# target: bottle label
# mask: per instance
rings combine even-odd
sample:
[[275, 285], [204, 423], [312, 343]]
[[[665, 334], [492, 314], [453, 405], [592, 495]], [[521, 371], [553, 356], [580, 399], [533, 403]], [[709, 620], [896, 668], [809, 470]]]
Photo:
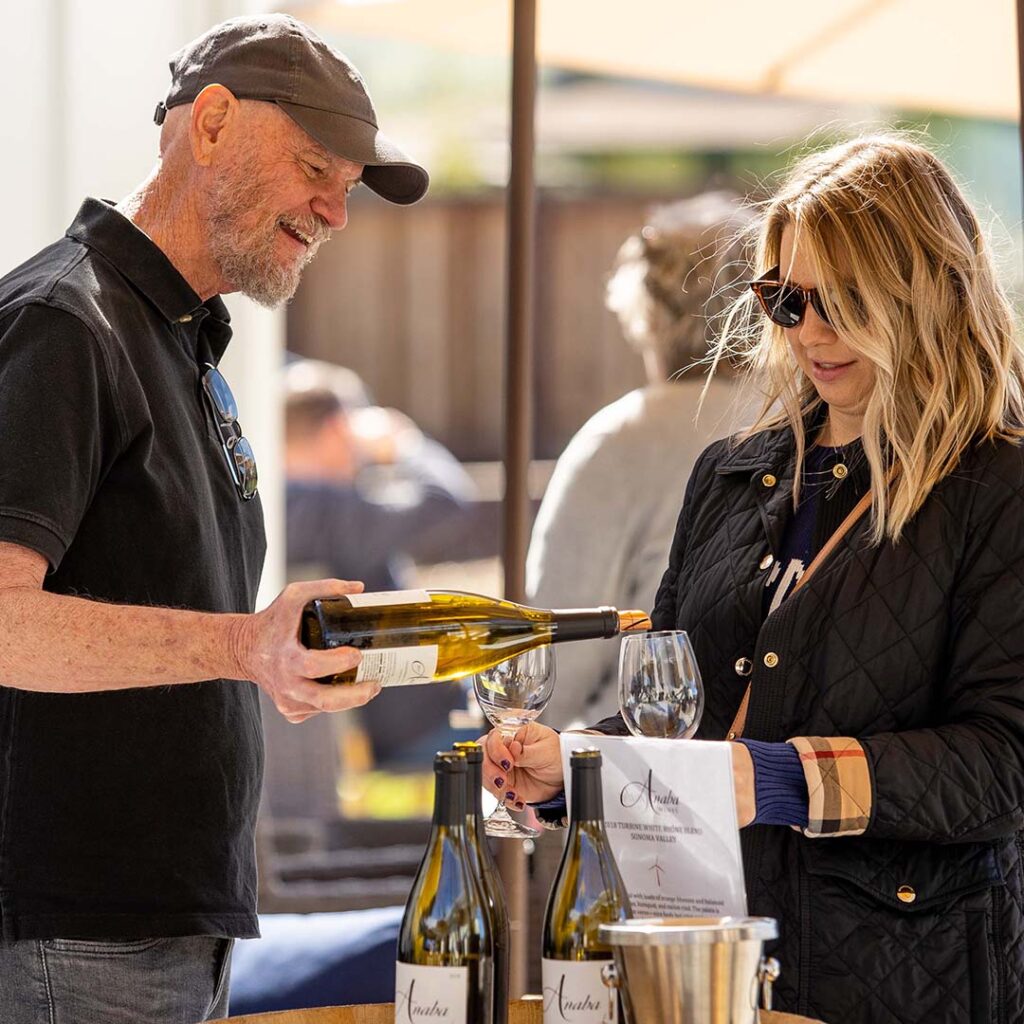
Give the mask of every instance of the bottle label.
[[469, 975], [469, 967], [440, 967], [413, 965], [398, 961], [396, 965], [395, 1024], [421, 1024], [427, 1022], [442, 1021], [446, 1024], [466, 1024], [467, 1014]]
[[357, 669], [356, 682], [379, 681], [388, 686], [397, 686], [431, 682], [436, 671], [438, 662], [438, 645], [366, 649], [362, 653], [363, 657]]
[[370, 607], [391, 605], [431, 603], [431, 598], [427, 590], [399, 590], [384, 592], [375, 592], [344, 595], [353, 607]]
[[602, 969], [610, 960], [570, 961], [543, 958], [542, 963], [543, 1024], [618, 1024], [618, 1000], [616, 991], [605, 986], [601, 976]]

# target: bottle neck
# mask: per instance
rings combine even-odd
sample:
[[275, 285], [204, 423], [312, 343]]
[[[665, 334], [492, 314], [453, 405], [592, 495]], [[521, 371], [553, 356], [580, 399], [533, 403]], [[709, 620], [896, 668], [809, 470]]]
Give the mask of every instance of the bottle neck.
[[468, 792], [466, 800], [466, 812], [468, 816], [472, 816], [478, 824], [483, 818], [482, 797], [482, 763], [469, 761], [467, 765], [467, 782]]
[[433, 827], [464, 827], [466, 816], [466, 773], [435, 772], [435, 798], [433, 820]]
[[594, 822], [603, 826], [604, 820], [603, 799], [600, 768], [595, 766], [583, 768], [574, 767], [572, 777], [571, 824], [575, 825], [581, 822]]
[[607, 607], [592, 609], [574, 609], [556, 610], [551, 613], [551, 623], [552, 629], [551, 642], [558, 642], [598, 638], [608, 638], [616, 635], [619, 631], [619, 618], [614, 608]]

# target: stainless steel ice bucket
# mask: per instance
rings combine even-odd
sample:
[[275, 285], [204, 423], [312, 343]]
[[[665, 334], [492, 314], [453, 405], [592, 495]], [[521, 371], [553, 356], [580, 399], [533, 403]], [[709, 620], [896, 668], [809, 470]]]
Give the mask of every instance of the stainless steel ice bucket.
[[724, 917], [720, 918], [659, 918], [635, 919], [600, 926], [600, 938], [612, 946], [615, 960], [605, 971], [605, 984], [620, 988], [628, 1024], [755, 1024], [761, 987], [765, 987], [766, 1008], [770, 1008], [770, 986], [779, 972], [777, 961], [762, 959], [762, 942], [778, 937], [776, 921], [770, 918]]

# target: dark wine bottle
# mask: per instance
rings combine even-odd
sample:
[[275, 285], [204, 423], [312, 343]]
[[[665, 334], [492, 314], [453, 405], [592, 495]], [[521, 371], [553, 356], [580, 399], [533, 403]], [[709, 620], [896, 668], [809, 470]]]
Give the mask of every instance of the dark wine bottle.
[[471, 861], [475, 861], [491, 916], [494, 956], [494, 1024], [506, 1024], [508, 1017], [509, 987], [509, 960], [510, 942], [508, 910], [503, 885], [486, 835], [482, 807], [482, 773], [483, 751], [477, 742], [461, 742], [454, 745], [455, 749], [465, 755], [468, 767], [469, 812], [467, 824]]
[[472, 864], [467, 835], [467, 762], [463, 753], [452, 751], [435, 755], [435, 801], [433, 821], [427, 847], [408, 898], [399, 935], [397, 951], [395, 1010], [396, 1024], [417, 1024], [436, 1018], [454, 1024], [491, 1024], [493, 1009], [493, 942], [490, 915], [479, 877]]
[[615, 1024], [619, 1019], [619, 999], [602, 981], [601, 970], [613, 955], [610, 947], [599, 938], [599, 925], [630, 917], [629, 899], [610, 848], [604, 826], [601, 778], [601, 752], [591, 749], [571, 752], [572, 783], [570, 824], [562, 859], [549, 895], [542, 936], [543, 1024]]
[[554, 611], [531, 608], [508, 601], [454, 591], [424, 590], [349, 595], [313, 601], [303, 609], [301, 639], [308, 648], [321, 649], [348, 646], [361, 649], [364, 658], [358, 668], [321, 680], [325, 682], [342, 683], [376, 680], [390, 686], [450, 680], [477, 673], [540, 645], [580, 639], [611, 637], [622, 631], [649, 630], [650, 620], [644, 611], [619, 611], [610, 607]]

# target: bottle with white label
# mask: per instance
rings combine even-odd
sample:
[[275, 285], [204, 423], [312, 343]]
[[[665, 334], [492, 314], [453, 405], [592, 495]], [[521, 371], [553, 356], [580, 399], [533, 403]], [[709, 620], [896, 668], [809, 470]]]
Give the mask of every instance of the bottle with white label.
[[406, 905], [397, 945], [395, 1024], [421, 1024], [426, 1020], [441, 1020], [448, 1024], [491, 1024], [493, 1009], [493, 939], [489, 912], [480, 880], [472, 864], [467, 845], [467, 765], [465, 755], [454, 750], [435, 755], [435, 801], [433, 821], [428, 843]]
[[619, 632], [651, 629], [650, 619], [644, 611], [619, 611], [610, 607], [550, 611], [468, 593], [439, 590], [417, 590], [349, 595], [312, 601], [303, 611], [301, 630], [302, 642], [313, 650], [346, 646], [361, 649], [364, 658], [357, 668], [320, 681], [342, 683], [378, 680], [389, 686], [450, 680], [474, 674], [540, 645], [565, 641], [616, 636]]
[[573, 751], [571, 755], [572, 786], [570, 825], [562, 859], [549, 895], [542, 937], [543, 1024], [616, 1024], [620, 1019], [619, 998], [602, 982], [601, 970], [613, 955], [610, 947], [599, 939], [599, 925], [630, 917], [628, 897], [605, 834], [601, 776], [602, 755], [595, 749]]

